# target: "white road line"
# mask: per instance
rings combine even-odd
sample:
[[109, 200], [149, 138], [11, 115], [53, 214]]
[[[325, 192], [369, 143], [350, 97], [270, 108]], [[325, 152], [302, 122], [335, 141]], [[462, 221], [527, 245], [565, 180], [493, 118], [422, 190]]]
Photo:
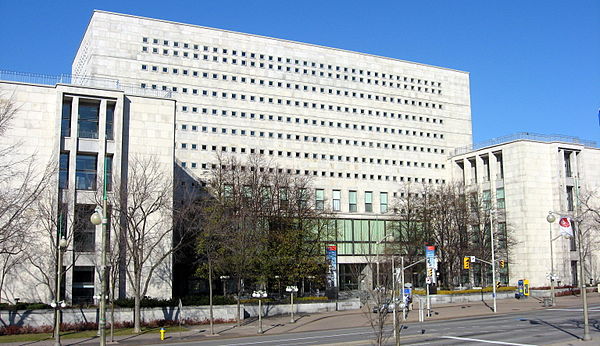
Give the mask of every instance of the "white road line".
[[494, 344], [503, 345], [527, 346], [534, 346], [536, 345], [528, 344], [513, 343], [498, 341], [494, 341], [486, 340], [471, 338], [460, 337], [450, 336], [442, 336], [439, 338], [453, 339], [457, 340], [470, 341], [477, 342]]
[[[574, 308], [570, 309], [564, 308], [562, 309], [547, 309], [545, 310], [554, 311], [564, 311], [575, 312], [579, 312], [583, 310], [582, 308]], [[600, 312], [600, 309], [588, 309], [589, 312]]]
[[295, 338], [283, 339], [270, 340], [250, 342], [234, 343], [228, 343], [227, 346], [244, 345], [262, 344], [267, 343], [278, 343], [280, 344], [284, 342], [295, 341], [314, 339], [324, 338], [328, 338], [344, 336], [359, 335], [364, 335], [366, 332], [359, 332], [355, 333], [349, 333], [332, 335], [328, 335], [308, 337]]

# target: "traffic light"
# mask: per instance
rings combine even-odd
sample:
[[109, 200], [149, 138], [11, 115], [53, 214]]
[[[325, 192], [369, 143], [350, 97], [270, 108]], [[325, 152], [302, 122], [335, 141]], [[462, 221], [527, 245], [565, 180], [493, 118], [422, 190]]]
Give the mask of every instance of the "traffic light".
[[504, 260], [500, 260], [499, 263], [500, 268], [504, 268], [506, 263], [505, 262]]
[[470, 269], [471, 260], [470, 256], [465, 256], [463, 259], [463, 269]]
[[501, 283], [499, 280], [496, 284], [496, 288], [500, 288], [501, 287]]

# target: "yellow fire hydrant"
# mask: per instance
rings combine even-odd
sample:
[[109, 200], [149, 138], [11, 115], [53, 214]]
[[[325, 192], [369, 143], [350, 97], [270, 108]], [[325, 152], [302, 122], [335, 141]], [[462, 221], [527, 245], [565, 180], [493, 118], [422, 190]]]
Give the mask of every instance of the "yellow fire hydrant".
[[160, 338], [161, 342], [163, 340], [165, 340], [165, 335], [166, 331], [164, 327], [163, 326], [160, 330]]

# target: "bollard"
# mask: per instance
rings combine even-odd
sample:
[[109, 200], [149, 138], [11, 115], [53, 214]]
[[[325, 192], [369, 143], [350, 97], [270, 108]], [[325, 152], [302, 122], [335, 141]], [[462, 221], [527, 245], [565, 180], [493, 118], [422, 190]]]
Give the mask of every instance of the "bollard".
[[166, 331], [164, 327], [163, 326], [160, 330], [160, 339], [161, 341], [165, 340], [165, 335]]

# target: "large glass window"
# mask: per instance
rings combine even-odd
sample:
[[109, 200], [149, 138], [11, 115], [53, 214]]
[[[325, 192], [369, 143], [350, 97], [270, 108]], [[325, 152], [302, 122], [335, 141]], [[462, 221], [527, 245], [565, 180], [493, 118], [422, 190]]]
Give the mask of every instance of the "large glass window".
[[78, 130], [78, 134], [80, 138], [91, 138], [98, 139], [99, 115], [99, 102], [92, 102], [80, 101], [79, 105]]
[[106, 137], [109, 141], [114, 139], [114, 120], [115, 104], [113, 103], [108, 103], [106, 113]]
[[70, 127], [71, 118], [72, 100], [70, 99], [66, 99], [64, 100], [63, 101], [62, 111], [61, 122], [61, 136], [66, 137], [70, 137], [70, 133], [71, 125]]
[[341, 191], [339, 190], [333, 190], [332, 197], [332, 205], [333, 211], [340, 211], [341, 209]]
[[381, 192], [380, 195], [380, 212], [382, 213], [386, 213], [388, 210], [388, 193], [386, 192]]
[[106, 181], [106, 185], [107, 191], [112, 191], [112, 177], [113, 167], [112, 169], [113, 163], [113, 156], [106, 156], [105, 160], [106, 170], [106, 178], [105, 176]]
[[505, 193], [504, 188], [497, 188], [496, 190], [497, 208], [500, 209], [505, 209]]
[[315, 192], [315, 209], [319, 210], [323, 210], [324, 208], [324, 190], [322, 189], [316, 189]]
[[491, 207], [491, 191], [489, 190], [485, 190], [483, 191], [482, 192], [482, 201], [483, 207], [485, 210], [489, 210]]
[[355, 191], [349, 191], [349, 212], [356, 212], [357, 210], [357, 192]]
[[286, 207], [287, 209], [289, 205], [288, 194], [288, 189], [284, 187], [280, 188], [279, 189], [279, 200], [280, 208], [285, 209]]
[[73, 268], [72, 289], [72, 298], [73, 304], [93, 304], [94, 300], [93, 298], [94, 294], [94, 266], [76, 266]]
[[573, 188], [572, 186], [568, 186], [566, 187], [567, 199], [567, 210], [569, 211], [573, 211], [574, 209], [574, 201]]
[[68, 187], [68, 180], [69, 158], [69, 154], [67, 153], [61, 153], [60, 155], [59, 170], [59, 188], [62, 189], [67, 189]]
[[78, 154], [76, 158], [76, 189], [81, 190], [95, 190], [96, 188], [97, 155], [91, 154]]
[[365, 194], [365, 212], [372, 212], [373, 210], [372, 199], [373, 201], [373, 195], [372, 191], [366, 191]]
[[566, 151], [565, 150], [564, 155], [565, 173], [566, 177], [572, 177], [571, 158], [571, 152]]
[[90, 217], [95, 211], [95, 206], [86, 204], [76, 204], [75, 209], [74, 232], [73, 236], [74, 244], [74, 251], [79, 252], [95, 252], [95, 230], [96, 226], [91, 222]]

